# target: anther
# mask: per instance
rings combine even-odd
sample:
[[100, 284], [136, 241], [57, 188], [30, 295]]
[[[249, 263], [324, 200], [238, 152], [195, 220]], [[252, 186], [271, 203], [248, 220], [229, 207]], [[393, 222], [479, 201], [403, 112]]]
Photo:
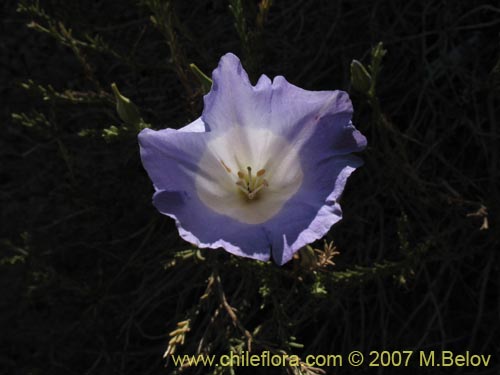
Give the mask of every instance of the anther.
[[252, 169], [249, 165], [246, 168], [246, 173], [241, 170], [237, 172], [238, 179], [236, 182], [238, 189], [246, 195], [248, 199], [252, 200], [256, 197], [257, 193], [265, 187], [268, 187], [269, 185], [267, 180], [262, 177], [266, 173], [266, 169], [261, 169], [257, 171], [256, 175], [252, 175]]

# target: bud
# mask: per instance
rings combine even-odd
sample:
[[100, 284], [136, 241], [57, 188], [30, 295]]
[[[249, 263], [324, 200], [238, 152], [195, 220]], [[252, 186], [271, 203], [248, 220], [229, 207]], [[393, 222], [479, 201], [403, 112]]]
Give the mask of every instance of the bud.
[[372, 78], [364, 66], [357, 60], [353, 60], [351, 63], [351, 83], [354, 89], [357, 91], [368, 95], [372, 82]]
[[116, 109], [120, 119], [124, 121], [127, 125], [131, 125], [135, 126], [140, 127], [143, 122], [138, 109], [136, 105], [130, 101], [127, 97], [123, 96], [119, 91], [115, 83], [112, 83], [111, 87], [115, 96], [116, 102]]

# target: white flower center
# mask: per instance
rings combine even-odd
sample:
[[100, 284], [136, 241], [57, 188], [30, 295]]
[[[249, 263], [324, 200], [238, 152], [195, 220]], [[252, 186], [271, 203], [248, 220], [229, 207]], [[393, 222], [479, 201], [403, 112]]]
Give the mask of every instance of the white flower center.
[[267, 221], [279, 212], [288, 199], [292, 197], [298, 190], [302, 182], [303, 175], [297, 151], [286, 139], [265, 129], [245, 128], [236, 126], [222, 135], [207, 142], [207, 149], [200, 160], [198, 172], [195, 179], [197, 193], [202, 202], [215, 211], [247, 224], [257, 224]]

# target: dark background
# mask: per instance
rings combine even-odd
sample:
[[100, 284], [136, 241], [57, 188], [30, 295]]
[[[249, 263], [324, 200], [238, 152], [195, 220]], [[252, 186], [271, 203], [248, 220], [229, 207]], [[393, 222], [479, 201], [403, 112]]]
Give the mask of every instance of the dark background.
[[[281, 350], [297, 355], [400, 350], [449, 350], [493, 355], [489, 367], [423, 368], [367, 368], [323, 369], [328, 373], [414, 373], [495, 374], [500, 370], [500, 264], [498, 226], [500, 159], [499, 103], [500, 87], [499, 33], [500, 9], [495, 1], [348, 0], [273, 2], [266, 17], [255, 1], [89, 1], [6, 1], [1, 6], [0, 76], [0, 374], [165, 374], [177, 371], [171, 362], [166, 369], [162, 356], [177, 322], [190, 318], [191, 328], [177, 354], [220, 353], [249, 348], [241, 325], [255, 336], [254, 351]], [[218, 250], [186, 251], [191, 246], [179, 239], [173, 221], [160, 215], [151, 204], [152, 186], [140, 163], [135, 129], [125, 126], [116, 115], [110, 84], [115, 81], [123, 94], [132, 99], [152, 128], [181, 127], [200, 115], [203, 89], [187, 65], [193, 61], [208, 75], [224, 53], [231, 51], [241, 57], [254, 82], [260, 73], [285, 76], [289, 81], [308, 90], [349, 90], [355, 107], [354, 124], [368, 137], [368, 149], [360, 155], [366, 162], [349, 180], [342, 201], [344, 219], [327, 235], [337, 246], [336, 266], [309, 267], [302, 256], [283, 267], [236, 258]], [[387, 51], [376, 87], [382, 115], [378, 116], [371, 102], [351, 88], [349, 68], [353, 58], [370, 65], [370, 50], [381, 40]], [[292, 369], [235, 369], [235, 373], [294, 373]], [[228, 368], [186, 368], [184, 373], [230, 373]], [[223, 296], [236, 310], [240, 326], [224, 311]], [[209, 280], [221, 280], [210, 287]]]

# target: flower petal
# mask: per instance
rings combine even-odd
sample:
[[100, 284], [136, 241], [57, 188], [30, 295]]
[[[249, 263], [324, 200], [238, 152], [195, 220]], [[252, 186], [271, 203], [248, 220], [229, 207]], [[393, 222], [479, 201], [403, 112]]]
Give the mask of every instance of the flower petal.
[[247, 72], [243, 69], [240, 61], [235, 55], [228, 53], [222, 57], [217, 68], [213, 72], [212, 76], [213, 80], [213, 84], [211, 90], [204, 98], [204, 108], [202, 116], [203, 120], [207, 125], [209, 131], [217, 130], [222, 131], [233, 128], [235, 126], [266, 126], [270, 107], [270, 97], [273, 93], [269, 90], [271, 81], [267, 77], [263, 76], [255, 87], [250, 83]]
[[300, 248], [324, 236], [334, 224], [342, 218], [342, 212], [338, 200], [351, 173], [363, 163], [360, 158], [351, 155], [337, 156], [331, 155], [317, 164], [310, 160], [310, 164], [305, 167], [304, 181], [298, 193], [289, 200], [277, 216], [265, 224], [268, 234], [272, 242], [272, 254], [275, 261], [279, 264], [283, 264], [289, 261]]
[[201, 248], [223, 248], [227, 251], [236, 255], [265, 261], [270, 259], [270, 242], [262, 226], [241, 223], [227, 216], [216, 213], [201, 202], [196, 194], [164, 191], [159, 191], [154, 196], [154, 204], [160, 212], [175, 219], [181, 237], [187, 241]]
[[[263, 128], [268, 129], [300, 147], [315, 133], [319, 122], [327, 123], [335, 128], [337, 132], [329, 132], [330, 137], [323, 140], [329, 147], [336, 147], [339, 154], [345, 154], [362, 150], [366, 145], [366, 139], [350, 123], [353, 111], [352, 104], [347, 93], [342, 91], [312, 91], [304, 90], [290, 83], [283, 76], [276, 76], [272, 82], [267, 76], [262, 75], [256, 85], [252, 86], [238, 58], [234, 55], [229, 53], [222, 57], [218, 66], [213, 73], [213, 83], [212, 90], [205, 97], [205, 107], [202, 117], [209, 131], [216, 130], [225, 131], [234, 127]], [[345, 131], [345, 127], [350, 127], [350, 131]]]
[[304, 90], [287, 82], [284, 77], [279, 76], [274, 79], [272, 86], [273, 92], [271, 107], [271, 117], [269, 121], [275, 130], [287, 138], [301, 148], [312, 136], [319, 136], [322, 141], [316, 146], [334, 148], [337, 154], [345, 154], [362, 150], [366, 145], [366, 139], [352, 126], [351, 119], [353, 111], [352, 104], [347, 93], [342, 91], [310, 91]]
[[199, 133], [204, 125], [200, 118], [192, 123], [179, 130], [169, 129], [169, 128], [157, 131], [149, 129], [145, 129], [140, 132], [138, 137], [139, 139], [141, 158], [144, 166], [153, 183], [156, 190], [162, 190], [179, 191], [192, 189], [192, 176], [198, 172], [198, 163], [206, 147], [207, 133]]
[[206, 127], [201, 117], [200, 117], [191, 123], [179, 129], [179, 131], [184, 132], [204, 132], [206, 131]]
[[363, 164], [362, 160], [349, 152], [362, 150], [366, 145], [366, 138], [354, 128], [348, 117], [339, 117], [334, 115], [325, 115], [315, 123], [313, 132], [304, 143], [299, 154], [304, 175], [301, 187], [295, 196], [290, 199], [275, 219], [265, 225], [268, 230], [272, 239], [272, 247], [273, 257], [278, 264], [283, 264], [290, 260], [295, 252], [305, 245], [323, 237], [335, 223], [342, 218], [342, 212], [338, 201], [343, 191], [348, 178], [353, 171]]

